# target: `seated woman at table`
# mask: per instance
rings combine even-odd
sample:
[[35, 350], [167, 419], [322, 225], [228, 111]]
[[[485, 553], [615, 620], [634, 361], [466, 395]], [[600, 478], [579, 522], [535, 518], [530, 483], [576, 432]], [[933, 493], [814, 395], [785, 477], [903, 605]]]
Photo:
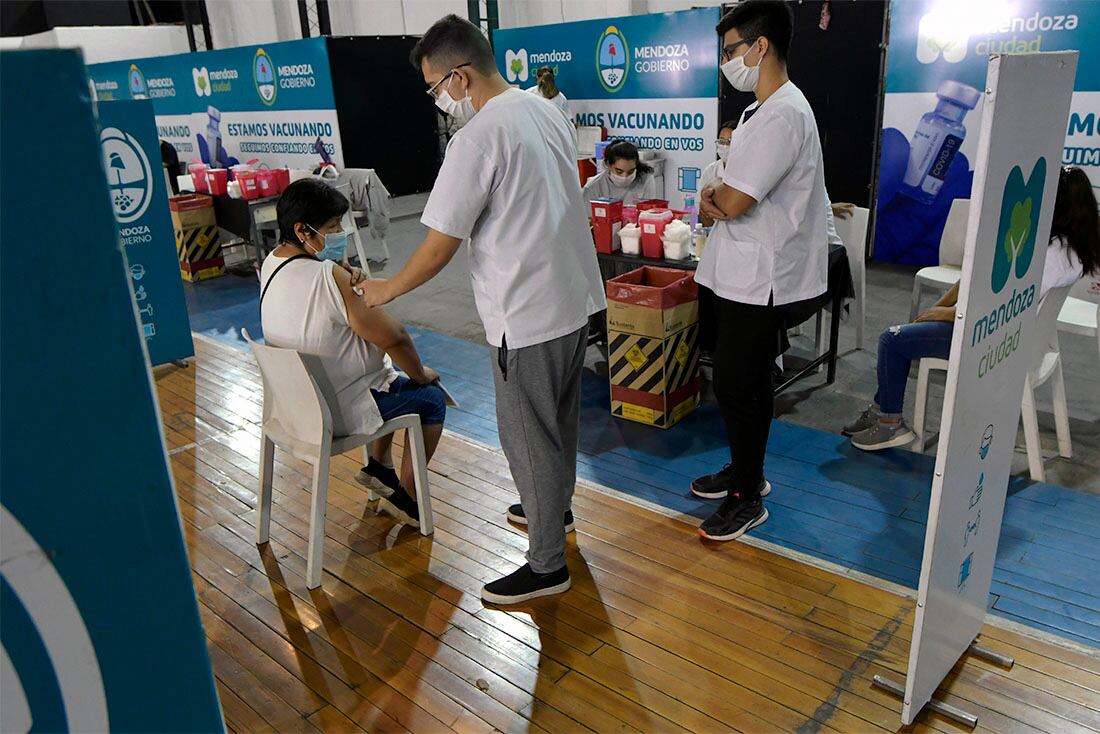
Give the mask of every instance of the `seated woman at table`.
[[[843, 428], [843, 433], [851, 437], [852, 445], [862, 450], [873, 451], [906, 445], [917, 437], [902, 420], [903, 400], [911, 362], [927, 357], [947, 359], [950, 351], [959, 287], [957, 282], [934, 306], [920, 315], [910, 324], [888, 327], [880, 336], [877, 360], [878, 389], [873, 402], [855, 421]], [[1052, 289], [1071, 285], [1082, 276], [1100, 270], [1100, 221], [1090, 181], [1081, 168], [1070, 168], [1061, 170], [1057, 191], [1050, 240], [1045, 252], [1045, 265], [1039, 295], [1040, 300]]]
[[652, 167], [640, 161], [639, 150], [634, 144], [624, 140], [616, 140], [604, 148], [603, 158], [606, 169], [592, 178], [584, 186], [583, 195], [588, 204], [596, 199], [607, 198], [622, 200], [624, 204], [635, 204], [639, 201], [658, 197], [657, 184]]
[[[375, 433], [385, 420], [408, 414], [420, 415], [426, 454], [429, 461], [440, 441], [446, 412], [445, 399], [435, 371], [423, 365], [408, 331], [381, 308], [368, 308], [355, 292], [354, 274], [339, 266], [348, 242], [340, 223], [350, 204], [340, 192], [317, 179], [307, 179], [290, 184], [276, 204], [281, 243], [264, 261], [260, 272], [262, 327], [267, 344], [301, 351], [331, 410], [334, 436]], [[379, 508], [403, 522], [418, 528], [418, 506], [408, 488], [414, 487], [411, 453], [404, 451], [400, 477], [395, 473], [391, 456], [392, 434], [371, 445], [369, 464], [361, 469], [356, 480], [383, 496]], [[394, 362], [405, 374], [393, 370]]]

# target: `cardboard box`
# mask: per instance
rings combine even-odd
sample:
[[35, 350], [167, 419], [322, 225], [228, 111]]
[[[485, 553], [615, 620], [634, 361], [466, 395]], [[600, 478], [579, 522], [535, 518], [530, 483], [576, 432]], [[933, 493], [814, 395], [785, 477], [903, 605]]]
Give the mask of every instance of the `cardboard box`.
[[212, 226], [216, 225], [216, 221], [212, 197], [200, 194], [186, 194], [178, 196], [171, 197], [169, 201], [173, 228], [178, 231], [199, 227]]
[[189, 228], [182, 230], [175, 230], [175, 236], [178, 259], [181, 263], [190, 262], [202, 262], [221, 257], [221, 250], [219, 230], [215, 224], [206, 226]]
[[180, 266], [181, 270], [181, 277], [188, 282], [195, 282], [221, 276], [225, 274], [224, 260], [220, 256], [211, 260], [194, 262], [181, 262]]
[[597, 252], [609, 254], [622, 248], [618, 233], [622, 226], [622, 216], [623, 202], [618, 199], [596, 199], [590, 203], [593, 226], [593, 234]]
[[608, 348], [612, 414], [617, 417], [663, 428], [673, 426], [698, 406], [700, 385], [698, 377], [699, 350], [698, 295], [692, 272], [682, 270], [644, 267], [607, 281], [608, 313]]

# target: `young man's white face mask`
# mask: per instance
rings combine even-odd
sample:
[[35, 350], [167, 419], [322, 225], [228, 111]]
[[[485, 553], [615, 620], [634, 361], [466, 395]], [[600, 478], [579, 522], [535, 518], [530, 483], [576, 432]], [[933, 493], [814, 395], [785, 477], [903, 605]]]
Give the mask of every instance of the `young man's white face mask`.
[[760, 67], [763, 56], [758, 54], [754, 66], [747, 65], [746, 59], [755, 49], [754, 45], [749, 51], [728, 61], [720, 67], [723, 74], [733, 87], [738, 90], [744, 92], [754, 91], [759, 81]]
[[453, 117], [460, 123], [468, 122], [476, 112], [468, 92], [461, 100], [456, 100], [451, 94], [450, 89], [456, 75], [452, 74], [444, 89], [436, 98], [435, 103], [439, 109]]

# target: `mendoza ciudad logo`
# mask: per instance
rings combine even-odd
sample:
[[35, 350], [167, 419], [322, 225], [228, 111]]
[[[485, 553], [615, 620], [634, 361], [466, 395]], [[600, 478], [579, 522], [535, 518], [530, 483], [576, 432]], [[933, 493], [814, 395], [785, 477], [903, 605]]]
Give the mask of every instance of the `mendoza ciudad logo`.
[[[999, 294], [1006, 290], [1009, 280], [1021, 280], [1026, 276], [1034, 259], [1035, 243], [1046, 175], [1046, 162], [1044, 157], [1038, 157], [1026, 182], [1019, 165], [1013, 167], [1005, 182], [990, 284], [993, 294]], [[1019, 318], [1035, 305], [1035, 284], [1024, 290], [1018, 290], [1014, 287], [1005, 301], [975, 323], [972, 335], [972, 347], [993, 336], [1001, 327], [1017, 321], [1016, 331], [1006, 332], [1000, 343], [990, 344], [979, 362], [978, 375], [981, 379], [1017, 349], [1020, 336]]]

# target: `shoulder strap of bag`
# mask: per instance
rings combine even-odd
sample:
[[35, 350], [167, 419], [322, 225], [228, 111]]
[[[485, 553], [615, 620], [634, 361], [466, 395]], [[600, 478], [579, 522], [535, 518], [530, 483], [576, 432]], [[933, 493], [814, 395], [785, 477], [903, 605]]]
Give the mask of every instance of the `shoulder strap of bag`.
[[298, 254], [287, 259], [276, 268], [269, 278], [262, 291], [258, 307], [262, 309], [263, 300], [270, 285], [279, 272], [293, 261], [305, 258], [316, 259], [306, 254]]

